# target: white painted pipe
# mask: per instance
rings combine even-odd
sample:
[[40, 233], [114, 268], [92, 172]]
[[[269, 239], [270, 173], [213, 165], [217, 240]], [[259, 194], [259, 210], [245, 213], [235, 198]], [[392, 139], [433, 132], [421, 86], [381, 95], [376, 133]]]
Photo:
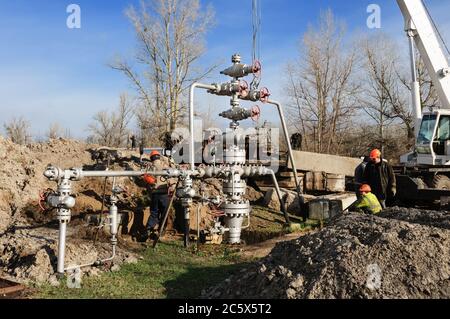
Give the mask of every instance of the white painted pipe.
[[[111, 257], [107, 258], [108, 259], [99, 260], [89, 263], [80, 265], [72, 266], [65, 268], [64, 271], [69, 271], [71, 270], [84, 268], [94, 266], [92, 265], [100, 264], [111, 261], [115, 258], [116, 254], [116, 244], [113, 244], [112, 247], [112, 253]], [[115, 239], [115, 235], [113, 238]]]
[[270, 104], [274, 105], [277, 107], [281, 122], [283, 131], [285, 136], [285, 138], [288, 148], [288, 153], [292, 168], [295, 182], [296, 185], [298, 198], [300, 203], [303, 203], [302, 191], [301, 189], [299, 179], [298, 181], [297, 169], [294, 158], [289, 134], [287, 127], [283, 110], [281, 105], [278, 101], [268, 100], [267, 103]]
[[251, 219], [250, 214], [248, 214], [247, 217], [247, 225], [243, 227], [241, 227], [241, 230], [244, 230], [250, 228], [251, 224], [250, 217]]
[[[81, 176], [84, 177], [98, 177], [96, 178], [103, 177], [139, 177], [147, 174], [155, 176], [167, 176], [169, 172], [165, 171], [81, 171]], [[173, 174], [176, 175], [180, 172], [176, 170], [175, 170]]]
[[[64, 268], [64, 256], [60, 257], [58, 255], [58, 273], [64, 273], [64, 271], [68, 271], [76, 269], [79, 269], [92, 266], [96, 264], [100, 264], [111, 261], [115, 258], [116, 254], [116, 248], [117, 242], [116, 238], [118, 227], [118, 210], [116, 205], [112, 205], [110, 208], [110, 227], [112, 247], [112, 253], [111, 257], [107, 258], [108, 259], [99, 260], [85, 264], [67, 267], [68, 268]], [[64, 250], [65, 248], [65, 233], [64, 235]], [[61, 266], [62, 271], [59, 271], [60, 269]], [[60, 237], [61, 235], [61, 229], [60, 231]], [[61, 263], [63, 265], [60, 265], [60, 261]]]
[[279, 199], [281, 209], [283, 213], [287, 224], [290, 224], [290, 221], [288, 213], [284, 203], [283, 200], [280, 188], [279, 187], [278, 182], [276, 178], [275, 172], [272, 170], [268, 170], [268, 173], [272, 176], [273, 184], [274, 184], [278, 199]]
[[67, 222], [65, 221], [60, 221], [59, 228], [58, 250], [57, 273], [61, 274], [65, 273], [64, 272], [65, 253], [66, 243], [66, 238]]
[[117, 206], [113, 205], [110, 208], [110, 232], [112, 236], [116, 236], [117, 235], [118, 227], [118, 211]]

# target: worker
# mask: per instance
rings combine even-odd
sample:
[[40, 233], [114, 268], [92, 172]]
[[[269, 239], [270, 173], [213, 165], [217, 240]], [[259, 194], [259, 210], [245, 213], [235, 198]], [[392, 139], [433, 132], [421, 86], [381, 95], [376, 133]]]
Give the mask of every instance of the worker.
[[381, 153], [379, 149], [374, 149], [370, 154], [370, 162], [366, 166], [363, 179], [366, 184], [370, 185], [371, 189], [373, 193], [378, 199], [383, 208], [386, 208], [386, 201], [391, 201], [395, 198], [396, 192], [396, 178], [392, 168], [386, 160], [382, 159]]
[[137, 144], [136, 137], [133, 133], [133, 136], [132, 134], [130, 138], [131, 144], [131, 148], [133, 151], [137, 148]]
[[145, 144], [145, 139], [143, 136], [140, 141], [139, 147], [140, 159], [141, 164], [142, 162], [143, 156], [145, 151], [144, 149], [146, 142]]
[[[164, 216], [169, 204], [169, 192], [175, 184], [172, 180], [161, 176], [157, 177], [146, 174], [142, 177], [149, 187], [150, 199], [151, 200], [150, 207], [150, 216], [146, 226], [147, 238], [154, 239], [156, 236], [156, 227]], [[160, 171], [169, 168], [171, 165], [168, 158], [162, 156], [158, 151], [155, 150], [150, 153], [150, 159], [151, 163], [148, 168], [150, 170]]]
[[377, 214], [381, 212], [382, 211], [382, 207], [379, 201], [375, 195], [371, 193], [371, 187], [366, 184], [362, 184], [359, 190], [360, 194], [359, 200], [358, 198], [357, 202], [353, 206], [356, 212], [360, 212], [368, 214]]
[[355, 188], [355, 192], [358, 198], [359, 198], [360, 194], [360, 188], [362, 184], [363, 186], [364, 180], [364, 175], [365, 169], [367, 165], [370, 161], [370, 156], [368, 156], [362, 157], [363, 161], [356, 167], [354, 175], [355, 175], [354, 184]]
[[292, 149], [297, 151], [301, 151], [302, 147], [303, 135], [299, 133], [296, 133], [291, 136], [291, 145]]

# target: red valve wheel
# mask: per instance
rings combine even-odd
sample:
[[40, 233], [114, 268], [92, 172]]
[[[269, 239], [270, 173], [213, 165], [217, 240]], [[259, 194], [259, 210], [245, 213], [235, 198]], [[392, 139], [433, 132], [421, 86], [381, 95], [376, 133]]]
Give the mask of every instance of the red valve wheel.
[[46, 191], [39, 191], [39, 199], [38, 203], [39, 207], [43, 213], [44, 211], [45, 213], [49, 209], [46, 204], [47, 198], [51, 191], [51, 189], [47, 189]]
[[252, 70], [255, 75], [258, 76], [261, 74], [262, 66], [260, 62], [261, 61], [255, 60], [252, 67]]
[[242, 99], [248, 96], [249, 90], [249, 86], [248, 82], [244, 80], [240, 80], [239, 85], [239, 93]]
[[261, 111], [259, 106], [257, 105], [256, 105], [251, 108], [251, 115], [252, 113], [251, 119], [255, 122], [257, 122], [259, 119], [261, 115]]
[[268, 89], [268, 88], [265, 87], [260, 90], [260, 101], [263, 103], [267, 103], [271, 94], [270, 93]]
[[249, 87], [249, 86], [248, 82], [244, 80], [240, 80], [239, 83], [239, 89], [241, 94], [244, 91], [248, 91]]

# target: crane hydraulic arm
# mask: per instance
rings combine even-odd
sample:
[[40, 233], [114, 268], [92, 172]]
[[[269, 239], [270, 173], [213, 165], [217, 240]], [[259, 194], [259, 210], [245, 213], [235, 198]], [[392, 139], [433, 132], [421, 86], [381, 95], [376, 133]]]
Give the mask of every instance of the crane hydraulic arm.
[[433, 83], [438, 94], [442, 109], [450, 110], [450, 72], [449, 63], [446, 56], [443, 51], [428, 13], [422, 0], [396, 0], [405, 19], [405, 28], [409, 36], [413, 38], [416, 46], [422, 58]]

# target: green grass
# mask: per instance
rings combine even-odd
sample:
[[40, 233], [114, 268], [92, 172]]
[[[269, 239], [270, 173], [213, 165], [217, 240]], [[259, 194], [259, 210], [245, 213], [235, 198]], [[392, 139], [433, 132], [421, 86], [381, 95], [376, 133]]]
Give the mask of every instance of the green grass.
[[[184, 248], [181, 241], [173, 241], [169, 242], [162, 242], [158, 245], [156, 250], [149, 248], [140, 252], [144, 259], [135, 264], [123, 265], [118, 272], [106, 272], [98, 277], [82, 277], [82, 289], [68, 289], [63, 279], [59, 287], [52, 287], [48, 285], [37, 288], [33, 298], [67, 299], [75, 299], [118, 298], [122, 299], [133, 298], [143, 299], [180, 298], [198, 298], [202, 290], [221, 282], [234, 272], [247, 265], [250, 260], [243, 260], [234, 248], [230, 248], [224, 245], [217, 246], [211, 245], [200, 246], [199, 252]], [[285, 220], [282, 214], [271, 211], [263, 207], [253, 208], [251, 228], [243, 232], [243, 237], [248, 237], [248, 242], [260, 242], [289, 232], [283, 229]], [[299, 217], [291, 216], [292, 222], [299, 223], [297, 231], [307, 232], [321, 226], [319, 221], [309, 221], [303, 222]]]
[[118, 272], [107, 272], [98, 277], [82, 277], [82, 289], [68, 289], [63, 279], [59, 287], [52, 287], [48, 285], [38, 288], [34, 298], [64, 299], [120, 298], [125, 299], [131, 298], [141, 299], [182, 298], [198, 298], [202, 290], [220, 282], [245, 265], [239, 256], [226, 247], [208, 246], [202, 247], [200, 251], [195, 253], [191, 250], [185, 249], [180, 242], [171, 242], [167, 243], [160, 243], [156, 249], [149, 248], [143, 252], [143, 259], [136, 264], [123, 265]]
[[[280, 212], [277, 212], [267, 208], [266, 207], [254, 206], [252, 210], [252, 216], [253, 220], [250, 229], [262, 233], [290, 233], [289, 229], [286, 228], [284, 215]], [[300, 217], [289, 214], [290, 222], [297, 225], [295, 230], [299, 232], [305, 232], [313, 230], [321, 227], [321, 222], [317, 220], [310, 220], [308, 219], [305, 221]]]

